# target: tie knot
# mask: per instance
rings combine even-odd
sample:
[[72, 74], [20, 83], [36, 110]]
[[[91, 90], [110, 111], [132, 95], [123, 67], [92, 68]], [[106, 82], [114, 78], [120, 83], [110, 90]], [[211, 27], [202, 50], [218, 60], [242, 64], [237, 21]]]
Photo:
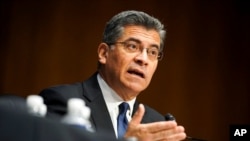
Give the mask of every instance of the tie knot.
[[122, 113], [126, 113], [129, 107], [129, 104], [125, 102], [124, 102], [120, 104], [119, 107], [119, 113], [121, 114]]

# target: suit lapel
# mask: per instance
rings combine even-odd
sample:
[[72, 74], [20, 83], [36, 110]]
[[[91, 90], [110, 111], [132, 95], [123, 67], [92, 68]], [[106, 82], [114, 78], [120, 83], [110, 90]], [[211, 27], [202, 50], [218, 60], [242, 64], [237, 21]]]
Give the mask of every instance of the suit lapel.
[[[90, 119], [96, 131], [100, 132], [109, 132], [115, 139], [116, 137], [111, 119], [102, 93], [98, 82], [97, 79], [97, 73], [96, 73], [81, 85], [83, 85], [83, 96], [86, 102], [87, 106], [89, 106], [91, 109], [91, 119]], [[150, 116], [146, 107], [145, 108], [145, 112], [142, 120], [141, 123], [147, 123], [152, 122]], [[138, 108], [140, 103], [137, 101], [135, 101], [134, 108], [132, 115], [133, 116], [135, 112], [136, 112]]]
[[83, 95], [87, 100], [86, 104], [91, 108], [91, 121], [94, 126], [96, 131], [106, 132], [110, 132], [115, 138], [116, 136], [113, 127], [113, 125], [105, 102], [99, 85], [97, 79], [97, 73], [95, 73], [92, 77], [83, 83]]
[[[146, 107], [144, 104], [145, 110], [145, 112], [143, 117], [141, 121], [141, 123], [148, 123], [152, 122], [150, 116], [149, 114], [148, 116], [148, 112]], [[134, 105], [134, 109], [132, 113], [132, 117], [138, 109], [140, 103], [136, 100]]]

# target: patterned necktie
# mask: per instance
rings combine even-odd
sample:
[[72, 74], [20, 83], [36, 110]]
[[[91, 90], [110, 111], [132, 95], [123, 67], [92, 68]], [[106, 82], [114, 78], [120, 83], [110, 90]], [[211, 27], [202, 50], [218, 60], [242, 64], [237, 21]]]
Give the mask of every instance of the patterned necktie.
[[125, 102], [124, 102], [120, 104], [119, 107], [119, 114], [117, 120], [117, 124], [118, 138], [122, 138], [124, 135], [126, 131], [128, 125], [128, 121], [126, 115], [127, 111], [129, 107], [129, 104]]

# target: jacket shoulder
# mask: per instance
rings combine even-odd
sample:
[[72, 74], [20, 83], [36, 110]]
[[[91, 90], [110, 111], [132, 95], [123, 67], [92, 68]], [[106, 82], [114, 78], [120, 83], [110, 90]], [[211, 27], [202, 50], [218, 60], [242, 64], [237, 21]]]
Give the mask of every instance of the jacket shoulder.
[[44, 89], [38, 94], [43, 97], [44, 101], [48, 108], [48, 112], [57, 114], [62, 115], [66, 113], [67, 101], [71, 98], [83, 98], [82, 96], [83, 92], [82, 83], [78, 82], [78, 83], [69, 84], [57, 85]]

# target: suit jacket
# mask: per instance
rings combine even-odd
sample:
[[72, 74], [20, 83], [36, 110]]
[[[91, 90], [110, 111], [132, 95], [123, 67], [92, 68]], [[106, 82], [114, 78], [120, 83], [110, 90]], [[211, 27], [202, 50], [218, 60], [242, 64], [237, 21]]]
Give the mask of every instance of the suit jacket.
[[[115, 136], [116, 138], [115, 134], [110, 116], [104, 100], [102, 92], [97, 79], [97, 73], [93, 75], [87, 80], [83, 82], [65, 85], [60, 85], [48, 88], [43, 90], [40, 94], [44, 99], [45, 104], [48, 106], [48, 116], [53, 117], [53, 115], [57, 115], [61, 116], [65, 114], [66, 112], [67, 101], [71, 98], [79, 98], [83, 99], [88, 107], [90, 107], [91, 111], [91, 115], [90, 120], [92, 124], [97, 132], [110, 132], [114, 138]], [[164, 116], [159, 113], [153, 109], [145, 105], [145, 112], [144, 116], [142, 120], [142, 123], [147, 123], [159, 121], [165, 121]], [[134, 105], [134, 108], [133, 115], [138, 108], [139, 104], [137, 100]]]

